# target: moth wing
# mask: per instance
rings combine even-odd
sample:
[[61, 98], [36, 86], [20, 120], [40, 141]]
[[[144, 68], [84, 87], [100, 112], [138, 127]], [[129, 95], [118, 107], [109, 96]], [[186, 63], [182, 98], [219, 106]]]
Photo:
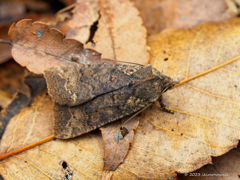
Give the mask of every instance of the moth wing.
[[[66, 65], [64, 66], [56, 66], [45, 70], [44, 75], [46, 79], [47, 84], [49, 93], [53, 100], [61, 105], [75, 106], [86, 102], [92, 99], [97, 96], [110, 92], [115, 91], [121, 88], [129, 85], [133, 80], [133, 76], [130, 76], [144, 67], [139, 66], [119, 65]], [[145, 76], [140, 75], [136, 79], [143, 80], [149, 75], [145, 73]], [[152, 68], [148, 68], [149, 70], [145, 72], [150, 72]]]
[[[125, 87], [119, 90], [112, 92], [99, 96], [88, 102], [77, 106], [70, 107], [66, 106], [62, 106], [56, 103], [54, 109], [54, 114], [55, 120], [54, 131], [55, 137], [62, 139], [72, 138], [91, 131], [109, 123], [143, 109], [145, 107], [150, 103], [154, 102], [157, 98], [157, 92], [154, 92], [151, 88], [151, 81], [145, 85], [149, 87], [142, 86], [142, 84], [136, 85], [140, 87]], [[146, 91], [142, 90], [148, 88], [153, 92], [148, 92], [146, 96], [142, 95], [146, 94]], [[140, 95], [139, 93], [144, 93]]]

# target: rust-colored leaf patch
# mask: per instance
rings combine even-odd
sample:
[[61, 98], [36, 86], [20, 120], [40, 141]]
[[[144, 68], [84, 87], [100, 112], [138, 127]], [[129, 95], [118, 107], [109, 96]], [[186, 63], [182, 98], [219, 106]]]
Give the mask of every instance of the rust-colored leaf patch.
[[76, 62], [84, 64], [92, 63], [96, 63], [100, 58], [101, 54], [93, 50], [89, 49], [84, 49], [83, 44], [73, 39], [64, 39], [62, 34], [58, 30], [54, 29], [50, 29], [48, 25], [40, 22], [34, 22], [33, 24], [31, 20], [22, 20], [17, 23], [12, 25], [9, 31], [9, 35], [12, 42], [13, 43], [12, 54], [15, 60], [20, 64], [27, 67], [31, 71], [35, 73], [40, 74], [46, 69], [55, 65], [66, 64], [76, 64]]
[[104, 144], [104, 165], [103, 169], [106, 170], [112, 170], [110, 171], [116, 170], [116, 169], [124, 160], [127, 155], [128, 152], [131, 144], [133, 143], [134, 131], [137, 127], [139, 122], [137, 118], [135, 118], [128, 122], [124, 124], [124, 122], [129, 118], [127, 117], [121, 120], [104, 127], [100, 128], [102, 133]]

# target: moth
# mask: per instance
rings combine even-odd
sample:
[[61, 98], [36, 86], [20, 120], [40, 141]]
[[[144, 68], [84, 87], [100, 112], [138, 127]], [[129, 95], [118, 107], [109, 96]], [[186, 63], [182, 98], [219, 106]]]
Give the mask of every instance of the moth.
[[134, 116], [155, 102], [160, 100], [161, 107], [166, 110], [161, 100], [162, 98], [162, 94], [179, 82], [177, 82], [164, 75], [150, 65], [144, 66], [122, 65], [111, 65], [107, 64], [101, 65], [84, 65], [74, 65], [56, 66], [45, 70], [44, 75], [46, 79], [49, 94], [55, 102], [54, 109], [54, 116], [55, 120], [54, 125], [54, 134], [56, 138], [65, 139], [72, 138], [91, 131], [109, 123], [131, 114]]

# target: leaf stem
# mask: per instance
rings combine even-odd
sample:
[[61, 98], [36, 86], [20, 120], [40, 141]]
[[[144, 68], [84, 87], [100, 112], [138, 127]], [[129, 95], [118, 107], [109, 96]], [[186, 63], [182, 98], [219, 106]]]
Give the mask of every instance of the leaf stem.
[[222, 67], [235, 61], [239, 59], [240, 59], [240, 56], [238, 56], [226, 62], [212, 68], [205, 71], [194, 76], [179, 82], [179, 83], [174, 86], [174, 88], [187, 82], [199, 77], [204, 75], [208, 73], [216, 70]]
[[12, 45], [12, 42], [2, 39], [0, 39], [0, 43], [5, 44]]
[[36, 146], [49, 141], [54, 139], [56, 137], [53, 135], [51, 136], [50, 136], [41, 140], [28, 145], [17, 149], [10, 152], [4, 153], [6, 154], [1, 154], [0, 156], [0, 160], [4, 159], [12, 155], [22, 152], [31, 148], [36, 147]]

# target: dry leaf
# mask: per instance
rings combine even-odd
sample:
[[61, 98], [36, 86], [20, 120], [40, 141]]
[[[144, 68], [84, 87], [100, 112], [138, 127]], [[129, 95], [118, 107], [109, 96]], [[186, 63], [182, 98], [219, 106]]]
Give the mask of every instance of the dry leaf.
[[222, 156], [218, 157], [213, 157], [213, 161], [212, 159], [213, 164], [211, 165], [207, 165], [196, 171], [191, 174], [192, 173], [186, 173], [182, 175], [180, 175], [178, 179], [181, 180], [199, 180], [197, 179], [206, 180], [226, 179], [233, 180], [239, 180], [240, 173], [239, 172], [240, 167], [239, 163], [240, 151], [236, 150], [238, 149], [234, 149]]
[[31, 106], [32, 107], [27, 107], [21, 110], [20, 113], [14, 116], [7, 127], [1, 142], [1, 147], [0, 154], [2, 154], [27, 145], [34, 142], [38, 141], [53, 134], [53, 113], [52, 109], [53, 107], [53, 103], [48, 95], [46, 95], [46, 90], [39, 95], [35, 98]]
[[132, 119], [131, 121], [125, 124], [123, 123], [129, 118], [128, 116], [118, 121], [110, 124], [101, 128], [100, 129], [102, 133], [104, 144], [104, 165], [103, 169], [105, 170], [109, 170], [114, 171], [124, 160], [129, 150], [130, 144], [130, 143], [133, 144], [134, 130], [137, 128], [139, 121], [137, 118]]
[[90, 29], [94, 22], [98, 20], [99, 16], [99, 0], [93, 0], [89, 1], [83, 0], [78, 0], [76, 5], [74, 9], [73, 8], [73, 13], [74, 13], [71, 19], [68, 24], [69, 28], [70, 28], [67, 33], [66, 36], [66, 37], [71, 38], [73, 38], [83, 43], [86, 43], [90, 36]]
[[0, 89], [12, 95], [13, 95], [16, 93], [18, 89], [23, 92], [27, 92], [28, 91], [28, 87], [24, 84], [23, 80], [25, 72], [24, 73], [25, 69], [23, 68], [15, 62], [13, 61], [8, 61], [0, 66]]
[[179, 1], [171, 0], [147, 0], [149, 1], [141, 0], [132, 0], [136, 6], [139, 10], [145, 26], [148, 30], [148, 34], [152, 34], [157, 33], [164, 29], [171, 28], [190, 28], [204, 21], [222, 21], [230, 18], [235, 16], [225, 11], [227, 7], [225, 0], [216, 0], [212, 1], [206, 0], [177, 0]]
[[[146, 41], [146, 29], [142, 25], [142, 19], [138, 16], [139, 12], [137, 10], [129, 0], [113, 0], [109, 1], [101, 0], [99, 3], [100, 14], [100, 18], [98, 24], [98, 28], [93, 39], [95, 44], [94, 48], [90, 42], [84, 47], [93, 48], [102, 53], [102, 57], [111, 59], [137, 63], [146, 65], [149, 61], [149, 55], [146, 50], [147, 50]], [[94, 1], [98, 2], [98, 0], [93, 1]]]
[[[0, 44], [0, 55], [1, 53], [0, 60], [0, 64], [4, 63], [5, 62], [11, 58], [12, 57], [11, 52], [11, 46], [4, 44]], [[7, 33], [10, 26], [10, 24], [4, 24], [0, 26], [0, 39], [8, 39]]]
[[18, 113], [20, 113], [18, 112], [29, 104], [30, 98], [25, 94], [21, 92], [16, 92], [11, 103], [4, 109], [0, 112], [0, 137], [2, 136], [9, 121], [12, 117]]
[[55, 65], [68, 64], [76, 64], [76, 62], [85, 64], [89, 62], [93, 64], [98, 62], [100, 58], [100, 53], [90, 49], [83, 49], [83, 44], [73, 39], [63, 39], [63, 35], [59, 31], [55, 29], [50, 29], [49, 26], [40, 22], [34, 22], [33, 24], [31, 20], [22, 20], [15, 24], [12, 25], [9, 31], [9, 35], [12, 42], [13, 43], [12, 54], [15, 60], [20, 64], [27, 67], [31, 71], [35, 73], [40, 74], [46, 69]]
[[[240, 61], [238, 61], [191, 81], [164, 94], [167, 103], [171, 110], [175, 111], [174, 116], [161, 112], [158, 107], [154, 106], [143, 113], [143, 120], [151, 123], [154, 128], [149, 134], [148, 138], [144, 141], [142, 140], [139, 146], [136, 140], [134, 145], [139, 147], [158, 154], [165, 159], [168, 159], [175, 171], [182, 173], [190, 172], [198, 168], [207, 163], [211, 163], [211, 156], [219, 156], [236, 146], [240, 137], [239, 130], [240, 108], [239, 89], [240, 85], [239, 76], [239, 66]], [[175, 79], [182, 80], [191, 77], [209, 69], [239, 56], [240, 45], [238, 45], [239, 37], [238, 30], [240, 22], [239, 19], [231, 19], [231, 20], [219, 23], [203, 23], [190, 30], [173, 29], [168, 31], [164, 31], [160, 34], [149, 38], [149, 43], [152, 48], [151, 54], [152, 56], [151, 63], [165, 74], [169, 75]], [[148, 147], [145, 144], [150, 140], [154, 146]]]

